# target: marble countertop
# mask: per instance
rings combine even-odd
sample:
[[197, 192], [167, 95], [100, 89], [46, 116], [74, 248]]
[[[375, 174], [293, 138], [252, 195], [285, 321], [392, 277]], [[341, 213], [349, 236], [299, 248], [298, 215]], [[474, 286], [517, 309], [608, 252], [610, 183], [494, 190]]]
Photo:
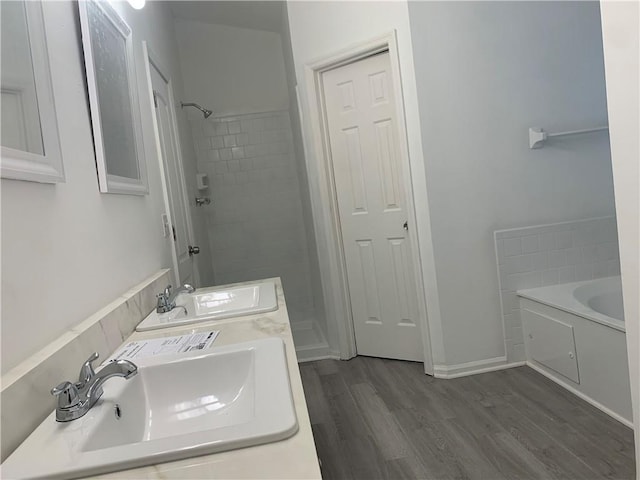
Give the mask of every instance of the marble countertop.
[[[201, 323], [145, 332], [135, 332], [124, 342], [212, 330], [220, 331], [212, 347], [271, 337], [279, 337], [285, 342], [291, 387], [299, 426], [298, 432], [289, 438], [278, 442], [132, 469], [91, 477], [93, 479], [200, 479], [207, 478], [232, 479], [321, 479], [321, 475], [301, 380], [281, 282], [279, 278], [274, 280], [277, 286], [278, 310], [273, 312]], [[244, 282], [234, 285], [247, 285], [256, 282]]]

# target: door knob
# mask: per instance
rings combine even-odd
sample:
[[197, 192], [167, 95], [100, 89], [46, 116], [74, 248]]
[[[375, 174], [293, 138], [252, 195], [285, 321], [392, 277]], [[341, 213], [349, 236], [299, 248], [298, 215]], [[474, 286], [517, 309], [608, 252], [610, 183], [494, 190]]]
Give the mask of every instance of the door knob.
[[405, 221], [403, 225], [403, 229], [406, 231], [408, 231], [408, 221]]
[[189, 245], [188, 250], [189, 256], [191, 256], [196, 255], [200, 253], [200, 248], [197, 246], [193, 246]]

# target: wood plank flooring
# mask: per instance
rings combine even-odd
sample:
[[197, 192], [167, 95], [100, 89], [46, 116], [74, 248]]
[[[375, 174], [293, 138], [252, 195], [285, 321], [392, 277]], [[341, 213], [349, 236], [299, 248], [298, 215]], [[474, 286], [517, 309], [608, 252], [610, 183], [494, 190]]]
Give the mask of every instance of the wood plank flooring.
[[324, 479], [506, 479], [635, 479], [633, 432], [629, 429], [531, 369], [523, 367], [450, 380], [440, 380], [424, 375], [421, 364], [366, 357], [357, 357], [348, 361], [326, 360], [299, 364]]

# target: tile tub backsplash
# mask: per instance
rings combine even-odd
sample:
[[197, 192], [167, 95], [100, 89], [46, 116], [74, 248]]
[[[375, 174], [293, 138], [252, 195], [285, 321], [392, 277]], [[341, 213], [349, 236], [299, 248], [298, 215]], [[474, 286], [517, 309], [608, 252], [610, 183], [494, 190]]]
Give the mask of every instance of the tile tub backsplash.
[[5, 459], [55, 408], [55, 400], [50, 394], [50, 390], [55, 384], [65, 380], [73, 381], [77, 376], [82, 364], [92, 352], [96, 351], [101, 355], [98, 364], [112, 354], [133, 331], [138, 323], [152, 311], [156, 302], [155, 294], [163, 290], [169, 282], [169, 270], [163, 269], [127, 291], [119, 297], [2, 376], [1, 405], [1, 460]]
[[620, 274], [617, 231], [615, 216], [553, 224], [495, 231], [494, 235], [501, 308], [504, 324], [508, 362], [525, 361], [524, 340], [519, 305], [516, 294], [517, 290], [592, 279]]

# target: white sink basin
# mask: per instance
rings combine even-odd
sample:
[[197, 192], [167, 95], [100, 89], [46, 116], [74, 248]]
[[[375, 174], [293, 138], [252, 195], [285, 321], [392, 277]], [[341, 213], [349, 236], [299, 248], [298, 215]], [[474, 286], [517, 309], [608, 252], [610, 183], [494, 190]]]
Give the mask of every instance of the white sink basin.
[[207, 353], [198, 352], [145, 358], [138, 361], [139, 373], [130, 379], [112, 378], [105, 383], [103, 397], [84, 417], [70, 422], [57, 423], [53, 412], [2, 465], [3, 478], [72, 478], [142, 466], [281, 440], [297, 432], [297, 422], [290, 387], [283, 341], [275, 337], [262, 340], [210, 349]]
[[150, 314], [136, 327], [136, 331], [144, 331], [200, 322], [268, 312], [278, 310], [275, 282], [271, 281], [267, 281], [248, 285], [229, 287], [214, 287], [196, 290], [193, 294], [182, 293], [175, 299], [178, 307], [169, 312], [159, 314], [154, 311]]

